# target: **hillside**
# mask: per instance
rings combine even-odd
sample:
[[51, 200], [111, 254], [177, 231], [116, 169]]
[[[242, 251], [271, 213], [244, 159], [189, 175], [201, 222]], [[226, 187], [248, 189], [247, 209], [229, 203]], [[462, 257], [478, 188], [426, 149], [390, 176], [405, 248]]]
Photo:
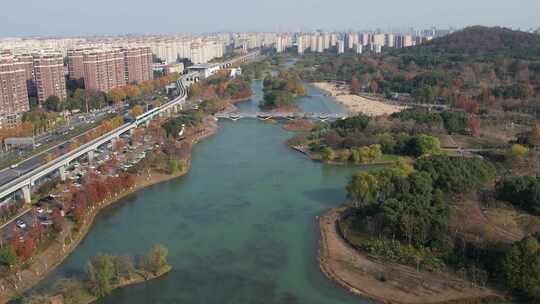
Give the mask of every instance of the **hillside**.
[[409, 50], [414, 51], [421, 51], [425, 50], [440, 53], [448, 53], [468, 55], [491, 55], [495, 54], [525, 57], [540, 57], [540, 35], [498, 27], [472, 26], [456, 32], [444, 37], [438, 38]]

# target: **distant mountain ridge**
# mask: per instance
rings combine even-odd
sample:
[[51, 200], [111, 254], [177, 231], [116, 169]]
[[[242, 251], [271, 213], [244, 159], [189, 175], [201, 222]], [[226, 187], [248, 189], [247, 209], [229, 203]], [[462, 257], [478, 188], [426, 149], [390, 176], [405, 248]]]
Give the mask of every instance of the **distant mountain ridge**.
[[448, 35], [444, 37], [438, 38], [413, 48], [419, 50], [428, 50], [436, 52], [462, 53], [466, 55], [501, 54], [525, 54], [529, 55], [540, 56], [540, 34], [536, 34], [508, 29], [509, 28], [495, 27], [472, 26]]

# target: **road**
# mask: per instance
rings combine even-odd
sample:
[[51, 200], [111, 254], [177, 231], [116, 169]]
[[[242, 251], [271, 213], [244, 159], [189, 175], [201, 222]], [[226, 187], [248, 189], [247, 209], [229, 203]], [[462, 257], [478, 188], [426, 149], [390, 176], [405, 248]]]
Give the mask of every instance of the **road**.
[[74, 139], [79, 137], [90, 131], [86, 131], [80, 134], [75, 134], [78, 127], [81, 127], [88, 124], [93, 120], [98, 122], [104, 119], [110, 109], [106, 109], [94, 114], [84, 115], [80, 115], [74, 118], [70, 124], [62, 127], [46, 135], [41, 136], [36, 142], [42, 145], [57, 141], [63, 137], [68, 136], [71, 138], [39, 153], [17, 164], [16, 167], [10, 167], [0, 170], [0, 185], [4, 184], [9, 181], [37, 167], [45, 162], [45, 157], [52, 152], [58, 155], [68, 152], [68, 143]]

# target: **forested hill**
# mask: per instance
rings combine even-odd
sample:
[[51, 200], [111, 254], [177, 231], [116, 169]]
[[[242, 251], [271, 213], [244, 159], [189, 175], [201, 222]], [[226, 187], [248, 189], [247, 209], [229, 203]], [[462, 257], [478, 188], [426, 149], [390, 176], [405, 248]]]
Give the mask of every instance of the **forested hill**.
[[536, 57], [540, 57], [540, 35], [498, 27], [472, 26], [456, 32], [444, 37], [438, 38], [426, 43], [404, 51], [429, 51], [439, 53], [447, 53], [469, 55], [501, 55], [526, 58]]

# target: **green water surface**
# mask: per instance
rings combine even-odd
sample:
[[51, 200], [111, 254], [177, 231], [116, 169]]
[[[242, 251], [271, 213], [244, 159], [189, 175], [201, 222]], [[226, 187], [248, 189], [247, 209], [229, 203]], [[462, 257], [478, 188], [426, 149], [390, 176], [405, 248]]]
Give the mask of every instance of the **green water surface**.
[[[193, 152], [192, 171], [184, 177], [148, 188], [126, 198], [100, 213], [85, 240], [61, 266], [51, 274], [44, 285], [50, 286], [58, 277], [83, 275], [85, 263], [98, 252], [123, 253], [134, 255], [145, 253], [153, 244], [162, 244], [169, 248], [169, 260], [174, 270], [165, 277], [149, 282], [115, 291], [98, 303], [130, 304], [149, 303], [240, 303], [367, 303], [332, 283], [320, 272], [317, 260], [318, 238], [317, 216], [327, 209], [338, 205], [346, 201], [344, 186], [349, 176], [360, 168], [329, 166], [314, 162], [287, 148], [283, 142], [294, 134], [282, 130], [281, 125], [272, 125], [249, 119], [235, 122], [221, 121], [219, 134], [197, 145]], [[338, 112], [343, 110], [331, 100], [321, 95], [319, 91], [309, 86], [309, 94], [318, 96], [301, 99], [300, 105], [305, 111]], [[261, 96], [259, 82], [254, 82], [253, 89], [257, 92], [252, 100], [239, 106], [240, 111], [254, 110]]]

